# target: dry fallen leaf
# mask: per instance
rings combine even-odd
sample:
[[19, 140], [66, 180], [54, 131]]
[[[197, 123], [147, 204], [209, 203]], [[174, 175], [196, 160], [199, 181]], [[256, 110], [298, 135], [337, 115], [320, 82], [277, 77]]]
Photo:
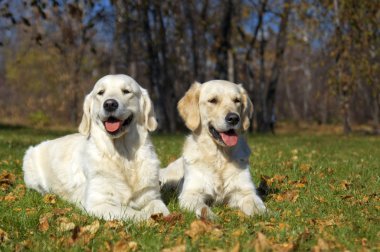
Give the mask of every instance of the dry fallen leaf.
[[95, 220], [94, 222], [89, 225], [85, 226], [81, 228], [81, 232], [87, 232], [91, 234], [95, 234], [98, 230], [100, 226], [100, 224], [98, 220]]
[[117, 242], [116, 242], [113, 247], [112, 251], [115, 252], [123, 252], [128, 251], [128, 242], [125, 240], [121, 240]]
[[300, 170], [303, 172], [309, 172], [311, 168], [311, 165], [310, 164], [306, 164], [302, 163], [300, 166]]
[[315, 199], [321, 203], [326, 203], [327, 202], [324, 197], [320, 196], [314, 196]]
[[346, 180], [342, 180], [340, 184], [340, 188], [343, 190], [348, 190], [352, 183]]
[[49, 228], [49, 219], [53, 217], [53, 214], [51, 213], [47, 213], [45, 214], [41, 216], [40, 216], [39, 220], [39, 224], [38, 229], [42, 232], [46, 232]]
[[166, 216], [163, 216], [163, 214], [153, 214], [150, 218], [156, 222], [161, 223], [165, 223], [175, 225], [182, 222], [183, 220], [183, 215], [180, 213], [174, 212]]
[[60, 217], [57, 219], [58, 227], [58, 231], [62, 231], [60, 232], [66, 231], [70, 231], [74, 229], [75, 228], [75, 224], [72, 222], [66, 217]]
[[2, 198], [2, 201], [6, 201], [11, 202], [16, 201], [16, 196], [14, 196], [14, 195], [12, 192], [8, 194]]
[[287, 252], [294, 251], [295, 249], [295, 247], [293, 243], [284, 243], [280, 244], [276, 244], [272, 246], [272, 250], [278, 252]]
[[178, 245], [173, 247], [163, 249], [161, 252], [185, 252], [186, 250], [186, 245], [184, 244], [180, 244], [182, 245]]
[[56, 208], [52, 210], [53, 214], [58, 216], [63, 215], [71, 211], [73, 209], [71, 208], [62, 208], [64, 209], [58, 208]]
[[270, 251], [272, 246], [271, 245], [270, 241], [268, 241], [268, 240], [264, 234], [260, 232], [258, 232], [256, 238], [252, 243], [253, 246], [255, 251], [258, 252], [266, 251]]
[[294, 202], [298, 199], [299, 195], [299, 191], [297, 190], [288, 190], [280, 194], [273, 195], [274, 200], [278, 202], [289, 201]]
[[240, 237], [245, 231], [245, 229], [238, 229], [234, 231], [233, 231], [231, 235], [234, 237]]
[[0, 175], [0, 187], [2, 191], [8, 190], [10, 186], [11, 186], [15, 183], [16, 177], [14, 174], [9, 172], [10, 171], [3, 170], [1, 174]]
[[5, 231], [0, 228], [0, 244], [9, 240], [8, 235]]
[[238, 241], [231, 250], [231, 252], [239, 252], [240, 250], [240, 244]]
[[56, 195], [52, 194], [45, 194], [43, 198], [43, 202], [49, 204], [55, 204], [56, 202]]
[[128, 242], [128, 250], [131, 251], [136, 251], [138, 249], [138, 245], [137, 242], [133, 241], [129, 241], [131, 242]]
[[319, 238], [317, 244], [318, 245], [315, 245], [312, 249], [313, 252], [330, 251], [331, 249], [327, 242], [321, 238]]
[[190, 229], [186, 231], [185, 230], [185, 234], [189, 236], [191, 239], [196, 240], [203, 234], [205, 233], [209, 233], [214, 236], [216, 237], [220, 237], [223, 234], [221, 230], [212, 224], [212, 223], [201, 220], [194, 220], [190, 225]]
[[104, 225], [105, 228], [112, 229], [116, 229], [120, 228], [124, 226], [122, 222], [121, 221], [113, 220], [111, 221], [107, 221]]

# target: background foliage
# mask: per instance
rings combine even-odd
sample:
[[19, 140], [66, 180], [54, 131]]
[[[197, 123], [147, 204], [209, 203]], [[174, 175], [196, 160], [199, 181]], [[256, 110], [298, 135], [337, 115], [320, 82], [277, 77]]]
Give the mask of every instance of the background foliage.
[[221, 78], [244, 84], [255, 104], [254, 128], [259, 131], [269, 131], [272, 121], [283, 121], [315, 123], [319, 124], [342, 123], [345, 133], [350, 133], [352, 125], [363, 124], [371, 126], [374, 133], [379, 133], [380, 53], [380, 2], [369, 0], [358, 1], [352, 0], [333, 1], [317, 0], [227, 0], [184, 1], [132, 0], [0, 0], [0, 121], [35, 125], [76, 126], [80, 117], [83, 98], [98, 78], [109, 73], [125, 73], [135, 78], [140, 84], [148, 89], [155, 103], [161, 130], [173, 132], [184, 127], [174, 106], [192, 82]]

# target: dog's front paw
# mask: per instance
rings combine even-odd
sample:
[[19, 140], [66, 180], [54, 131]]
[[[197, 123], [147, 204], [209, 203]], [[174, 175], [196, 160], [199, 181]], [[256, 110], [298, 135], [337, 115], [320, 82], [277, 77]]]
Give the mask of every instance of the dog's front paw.
[[267, 208], [265, 207], [264, 203], [261, 199], [261, 198], [256, 195], [252, 196], [254, 197], [246, 198], [244, 201], [241, 206], [241, 209], [245, 214], [250, 216], [256, 214], [263, 214], [267, 212]]
[[154, 214], [163, 214], [165, 216], [169, 215], [170, 213], [168, 209], [164, 203], [160, 200], [155, 200], [155, 201], [151, 203], [151, 209], [148, 209], [151, 211], [149, 211], [151, 215]]

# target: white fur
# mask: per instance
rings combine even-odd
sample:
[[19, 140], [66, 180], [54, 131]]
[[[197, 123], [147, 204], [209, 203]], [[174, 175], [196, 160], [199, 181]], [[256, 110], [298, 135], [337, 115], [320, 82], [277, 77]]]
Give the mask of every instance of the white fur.
[[[266, 208], [262, 200], [258, 196], [250, 175], [249, 162], [250, 150], [243, 133], [249, 127], [249, 119], [253, 110], [251, 101], [242, 86], [230, 82], [217, 80], [201, 84], [195, 83], [181, 100], [178, 107], [181, 116], [192, 133], [186, 140], [182, 157], [160, 171], [160, 181], [162, 186], [173, 182], [180, 184], [180, 190], [179, 201], [180, 207], [195, 212], [198, 218], [202, 215], [202, 208], [210, 219], [215, 217], [209, 206], [208, 202], [217, 203], [225, 203], [231, 207], [239, 209], [248, 215], [258, 214], [266, 212]], [[208, 128], [210, 124], [220, 131], [225, 131], [229, 129], [225, 121], [226, 113], [233, 112], [239, 114], [241, 120], [234, 128], [239, 134], [238, 142], [234, 147], [229, 147], [214, 139]], [[214, 98], [216, 99], [217, 103], [209, 103]]]
[[[153, 131], [157, 126], [152, 105], [146, 90], [142, 88], [131, 78], [125, 75], [109, 75], [100, 79], [95, 85], [93, 91], [85, 98], [83, 119], [79, 128], [80, 134], [74, 134], [53, 140], [43, 142], [35, 147], [30, 147], [25, 154], [23, 167], [24, 173], [24, 179], [27, 186], [36, 190], [41, 193], [54, 193], [71, 202], [75, 203], [89, 213], [104, 219], [132, 219], [138, 221], [149, 218], [153, 214], [157, 213], [170, 214], [160, 197], [158, 178], [159, 162], [147, 131]], [[108, 116], [103, 107], [104, 100], [111, 98], [118, 101], [120, 107], [112, 114], [124, 120], [133, 114], [133, 119], [130, 125], [124, 128], [116, 135], [109, 134], [105, 129], [102, 120]], [[122, 93], [126, 89], [130, 90], [128, 94]], [[101, 96], [98, 91], [105, 91]]]

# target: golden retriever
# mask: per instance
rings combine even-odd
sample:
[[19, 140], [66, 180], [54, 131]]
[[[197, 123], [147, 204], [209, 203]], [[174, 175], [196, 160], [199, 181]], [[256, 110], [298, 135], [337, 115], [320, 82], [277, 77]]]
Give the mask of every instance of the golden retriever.
[[30, 147], [25, 154], [23, 165], [24, 179], [27, 186], [36, 190], [41, 193], [54, 193], [71, 202], [75, 203], [89, 213], [98, 217], [106, 219], [130, 219], [138, 221], [149, 218], [153, 214], [160, 213], [167, 215], [169, 211], [161, 199], [159, 191], [159, 162], [149, 136], [148, 132], [156, 129], [157, 125], [152, 104], [146, 90], [140, 87], [134, 79], [125, 75], [108, 75], [97, 81], [92, 91], [85, 97], [83, 117], [79, 127], [79, 133], [44, 142], [34, 147]]
[[213, 203], [224, 203], [233, 208], [238, 208], [247, 215], [259, 214], [266, 212], [266, 207], [257, 193], [250, 174], [249, 163], [250, 150], [243, 134], [250, 126], [250, 117], [253, 112], [252, 103], [243, 87], [228, 81], [214, 80], [203, 84], [194, 83], [178, 103], [178, 110], [186, 125], [193, 133], [186, 139], [182, 157], [175, 161], [166, 168], [160, 171], [160, 182], [163, 187], [172, 183], [180, 183], [180, 190], [179, 201], [180, 207], [195, 212], [197, 217], [204, 215], [211, 219], [215, 218], [215, 214], [211, 210], [209, 206]]

